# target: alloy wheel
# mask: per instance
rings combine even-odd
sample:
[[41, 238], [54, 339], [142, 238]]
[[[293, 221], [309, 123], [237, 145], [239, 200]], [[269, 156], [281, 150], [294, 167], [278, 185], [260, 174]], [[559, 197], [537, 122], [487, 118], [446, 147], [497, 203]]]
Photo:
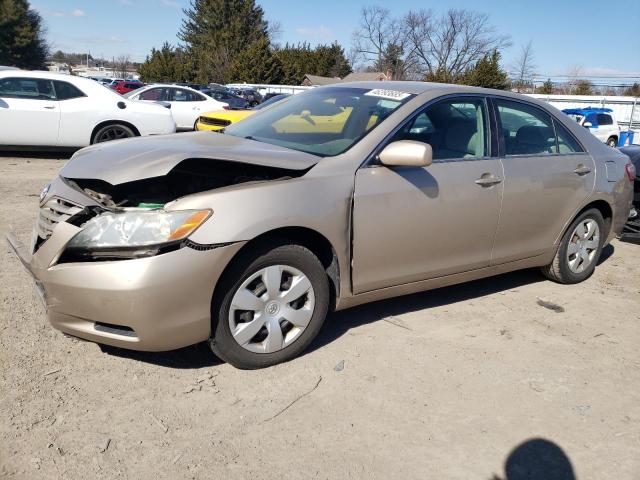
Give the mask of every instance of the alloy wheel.
[[586, 218], [577, 225], [572, 234], [567, 247], [567, 260], [569, 269], [574, 273], [581, 273], [591, 265], [595, 258], [599, 247], [600, 239], [600, 230], [597, 222], [591, 218]]
[[113, 126], [101, 132], [98, 138], [96, 143], [98, 143], [120, 139], [129, 138], [130, 135], [128, 131], [121, 127], [117, 126]]
[[249, 276], [239, 287], [234, 294], [231, 303], [228, 320], [231, 333], [236, 342], [245, 349], [255, 353], [274, 353], [290, 345], [298, 339], [310, 322], [314, 312], [315, 302], [314, 290], [310, 281], [304, 273], [293, 267], [285, 265], [273, 265], [261, 269]]

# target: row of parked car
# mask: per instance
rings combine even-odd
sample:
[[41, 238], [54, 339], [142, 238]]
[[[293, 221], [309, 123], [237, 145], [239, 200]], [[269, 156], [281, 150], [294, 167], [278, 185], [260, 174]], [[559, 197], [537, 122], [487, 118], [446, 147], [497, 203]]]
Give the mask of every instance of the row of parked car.
[[228, 117], [223, 121], [228, 124], [253, 112], [252, 108], [258, 108], [267, 104], [257, 91], [249, 89], [228, 89], [219, 85], [156, 84], [148, 85], [136, 81], [117, 79], [97, 81], [93, 79], [47, 72], [24, 71], [11, 69], [0, 71], [0, 119], [3, 127], [0, 131], [0, 146], [40, 146], [68, 148], [80, 147], [105, 141], [136, 136], [156, 135], [196, 129], [200, 122], [202, 130], [216, 130], [200, 120], [219, 113], [226, 113]]

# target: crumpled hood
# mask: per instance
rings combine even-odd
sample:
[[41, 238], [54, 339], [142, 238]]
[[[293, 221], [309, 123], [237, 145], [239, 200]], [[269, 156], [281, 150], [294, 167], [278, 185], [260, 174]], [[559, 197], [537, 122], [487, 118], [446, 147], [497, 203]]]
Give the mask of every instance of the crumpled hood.
[[293, 170], [307, 170], [318, 162], [319, 157], [302, 152], [264, 143], [212, 132], [193, 132], [169, 135], [134, 138], [103, 143], [91, 146], [78, 151], [59, 173], [62, 177], [74, 179], [99, 179], [114, 185], [147, 178], [157, 177], [165, 175], [183, 160], [197, 158], [230, 161]]

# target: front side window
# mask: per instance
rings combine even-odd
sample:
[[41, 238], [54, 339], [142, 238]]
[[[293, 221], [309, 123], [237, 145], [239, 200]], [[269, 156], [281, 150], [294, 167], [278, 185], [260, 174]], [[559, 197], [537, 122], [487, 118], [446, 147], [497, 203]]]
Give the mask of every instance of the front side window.
[[58, 100], [67, 100], [76, 98], [85, 97], [86, 95], [76, 87], [68, 82], [58, 81], [54, 81], [56, 96]]
[[0, 80], [0, 97], [39, 100], [56, 100], [55, 92], [52, 81], [44, 79], [26, 78], [5, 78]]
[[313, 90], [290, 97], [244, 120], [226, 128], [225, 133], [230, 135], [247, 138], [314, 154], [320, 156], [333, 156], [344, 152], [359, 141], [398, 108], [414, 96], [408, 93], [390, 90], [340, 87]]
[[481, 98], [465, 98], [445, 100], [428, 107], [398, 132], [391, 141], [410, 140], [428, 143], [433, 148], [433, 160], [482, 158], [489, 155], [488, 148], [488, 131], [487, 127], [485, 101]]
[[556, 140], [551, 115], [535, 107], [525, 104], [508, 100], [496, 99], [496, 103], [501, 127], [499, 134], [500, 142], [506, 155], [544, 155], [557, 153]]
[[157, 101], [164, 101], [168, 100], [167, 92], [167, 88], [153, 88], [140, 93], [138, 100]]

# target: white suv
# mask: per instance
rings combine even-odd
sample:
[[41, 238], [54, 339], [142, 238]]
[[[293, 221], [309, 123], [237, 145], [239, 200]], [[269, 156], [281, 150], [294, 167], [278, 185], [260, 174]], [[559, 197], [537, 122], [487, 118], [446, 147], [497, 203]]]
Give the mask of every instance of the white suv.
[[605, 108], [599, 108], [589, 107], [585, 108], [564, 109], [563, 112], [568, 115], [576, 121], [582, 126], [588, 129], [600, 140], [612, 147], [617, 147], [620, 136], [620, 128], [611, 109]]

